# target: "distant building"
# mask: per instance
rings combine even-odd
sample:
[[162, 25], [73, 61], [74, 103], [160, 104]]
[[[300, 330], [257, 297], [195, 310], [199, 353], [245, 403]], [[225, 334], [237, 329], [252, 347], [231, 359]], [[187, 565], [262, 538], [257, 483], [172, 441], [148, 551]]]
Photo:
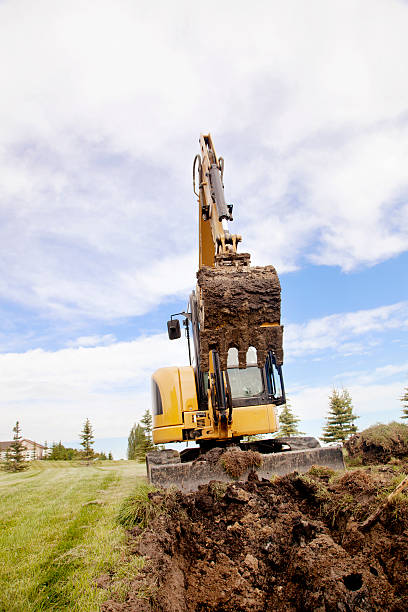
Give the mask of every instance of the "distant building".
[[[27, 461], [44, 459], [48, 453], [46, 447], [34, 441], [27, 439], [22, 439], [21, 441], [25, 449], [24, 456]], [[13, 442], [14, 441], [0, 441], [0, 460], [4, 460], [6, 456], [6, 452]]]

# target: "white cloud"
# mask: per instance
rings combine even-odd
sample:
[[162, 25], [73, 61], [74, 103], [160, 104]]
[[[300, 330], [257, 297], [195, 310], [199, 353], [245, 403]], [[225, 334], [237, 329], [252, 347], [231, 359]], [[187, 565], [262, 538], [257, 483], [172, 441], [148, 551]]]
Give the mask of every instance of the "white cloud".
[[336, 380], [342, 381], [348, 381], [352, 379], [356, 384], [363, 385], [375, 383], [380, 380], [389, 380], [401, 374], [405, 374], [408, 383], [408, 362], [405, 362], [397, 364], [388, 364], [384, 366], [375, 367], [375, 368], [368, 371], [352, 371], [342, 372], [335, 376]]
[[146, 408], [150, 408], [150, 377], [155, 369], [169, 365], [187, 365], [187, 348], [184, 341], [170, 342], [165, 334], [143, 337], [133, 341], [89, 348], [69, 348], [53, 352], [38, 349], [19, 354], [0, 354], [0, 383], [2, 390], [0, 406], [0, 439], [7, 439], [16, 420], [20, 420], [25, 436], [40, 440], [75, 439], [85, 418], [89, 417], [94, 426], [96, 438], [126, 436], [134, 422], [140, 419]]
[[117, 340], [113, 334], [103, 334], [105, 335], [82, 336], [73, 341], [68, 342], [67, 345], [69, 347], [88, 347], [113, 344]]
[[319, 319], [314, 319], [302, 324], [289, 324], [285, 326], [284, 340], [286, 354], [292, 359], [304, 354], [321, 352], [330, 349], [346, 354], [364, 352], [376, 341], [376, 337], [387, 331], [398, 329], [404, 331], [408, 330], [408, 302], [401, 302], [396, 304], [370, 309], [353, 312], [330, 315]]
[[[400, 399], [403, 387], [403, 381], [386, 382], [386, 377], [378, 384], [351, 384], [346, 386], [351, 395], [354, 408], [354, 413], [363, 419], [362, 423], [389, 422], [401, 416], [402, 405]], [[334, 386], [324, 385], [326, 386], [309, 387], [292, 394], [290, 398], [293, 409], [308, 428], [308, 422], [319, 420], [322, 426], [329, 409], [329, 398]], [[360, 420], [356, 425], [361, 429]]]
[[0, 53], [8, 59], [0, 66], [0, 169], [1, 173], [0, 200], [2, 259], [0, 263], [0, 295], [66, 317], [75, 314], [107, 319], [141, 313], [168, 297], [185, 295], [193, 285], [197, 256], [196, 214], [190, 181], [190, 168], [199, 130], [212, 130], [218, 150], [226, 156], [226, 198], [236, 203], [236, 232], [244, 234], [243, 250], [252, 250], [254, 263], [274, 263], [280, 271], [297, 268], [304, 258], [319, 264], [340, 265], [345, 271], [386, 259], [408, 249], [408, 222], [406, 160], [408, 153], [408, 86], [402, 60], [408, 53], [408, 5], [394, 0], [352, 0], [272, 3], [208, 2], [202, 6], [184, 2], [135, 3], [130, 0], [92, 0], [85, 5], [77, 0], [55, 2], [21, 0], [0, 3]]

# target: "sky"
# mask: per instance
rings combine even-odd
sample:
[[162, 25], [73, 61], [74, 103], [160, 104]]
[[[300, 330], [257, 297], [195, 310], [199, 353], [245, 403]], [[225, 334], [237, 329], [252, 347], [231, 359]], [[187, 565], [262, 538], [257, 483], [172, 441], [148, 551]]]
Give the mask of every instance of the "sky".
[[150, 376], [157, 367], [188, 364], [186, 342], [167, 340], [166, 322], [171, 314], [185, 309], [198, 265], [198, 206], [192, 191], [192, 161], [199, 148], [199, 133], [211, 132], [218, 154], [225, 158], [225, 198], [234, 205], [233, 232], [243, 235], [241, 251], [250, 252], [253, 265], [275, 265], [281, 280], [285, 355], [284, 374], [287, 393], [305, 433], [320, 436], [332, 387], [346, 387], [351, 393], [360, 428], [401, 418], [401, 395], [408, 382], [408, 89], [408, 3], [402, 0], [212, 1], [199, 5], [187, 1], [78, 0], [0, 0], [0, 245], [0, 440], [10, 439], [15, 420], [20, 420], [24, 436], [40, 442], [60, 440], [75, 444], [86, 417], [92, 421], [97, 448], [124, 457], [128, 432], [150, 405]]

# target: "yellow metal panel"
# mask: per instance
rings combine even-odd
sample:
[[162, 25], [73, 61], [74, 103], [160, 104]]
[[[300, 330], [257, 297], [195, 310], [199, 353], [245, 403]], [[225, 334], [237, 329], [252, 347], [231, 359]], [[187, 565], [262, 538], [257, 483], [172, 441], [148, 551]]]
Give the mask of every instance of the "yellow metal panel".
[[153, 442], [156, 444], [160, 444], [170, 442], [175, 442], [183, 440], [183, 426], [172, 426], [168, 427], [154, 428], [153, 431]]
[[199, 267], [206, 266], [214, 266], [216, 247], [213, 238], [211, 224], [209, 220], [205, 221], [202, 217], [201, 208], [201, 204], [199, 207]]
[[178, 425], [182, 425], [182, 411], [181, 409], [182, 403], [180, 387], [179, 368], [175, 367], [169, 367], [157, 370], [152, 377], [158, 386], [160, 392], [163, 410], [163, 414], [153, 415], [153, 428]]
[[179, 376], [181, 393], [182, 407], [182, 411], [190, 411], [197, 410], [198, 408], [196, 387], [194, 371], [193, 367], [189, 366], [179, 367]]
[[197, 411], [198, 407], [194, 371], [191, 366], [162, 368], [156, 371], [153, 375], [153, 380], [158, 386], [162, 402], [163, 414], [153, 414], [153, 440], [155, 444], [175, 441], [179, 441], [183, 440], [183, 412]]
[[237, 407], [233, 409], [231, 429], [230, 428], [231, 436], [253, 435], [267, 433], [273, 433], [278, 430], [276, 414], [274, 405], [258, 405], [260, 406]]

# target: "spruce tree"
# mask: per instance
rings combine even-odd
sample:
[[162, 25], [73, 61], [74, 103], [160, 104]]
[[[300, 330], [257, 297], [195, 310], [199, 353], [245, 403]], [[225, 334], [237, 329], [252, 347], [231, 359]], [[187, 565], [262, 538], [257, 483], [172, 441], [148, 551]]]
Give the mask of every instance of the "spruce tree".
[[404, 391], [404, 393], [402, 397], [400, 398], [403, 403], [403, 408], [402, 410], [403, 414], [401, 418], [406, 419], [408, 419], [408, 387], [406, 387]]
[[111, 452], [109, 452], [108, 456], [108, 460], [113, 460], [113, 456]]
[[24, 454], [25, 448], [22, 442], [21, 430], [18, 420], [13, 430], [14, 434], [13, 436], [13, 440], [6, 452], [5, 462], [4, 469], [8, 471], [14, 471], [12, 472], [22, 471], [28, 468], [28, 463], [25, 459], [25, 455]]
[[141, 420], [141, 425], [142, 425], [145, 437], [144, 454], [154, 449], [154, 445], [152, 439], [152, 416], [150, 410], [147, 408]]
[[129, 435], [128, 440], [128, 446], [127, 455], [128, 459], [132, 460], [143, 461], [145, 457], [146, 450], [146, 437], [144, 429], [140, 424], [134, 424]]
[[325, 442], [342, 442], [347, 439], [350, 435], [356, 432], [357, 428], [354, 422], [358, 417], [353, 414], [353, 407], [351, 397], [347, 389], [343, 389], [341, 392], [334, 387], [329, 399], [330, 405], [328, 416], [326, 418], [326, 424], [323, 429], [323, 434], [320, 439]]
[[94, 452], [92, 446], [94, 443], [94, 438], [91, 424], [88, 418], [87, 418], [84, 424], [82, 431], [79, 436], [81, 440], [80, 444], [83, 448], [83, 457], [89, 461], [93, 456]]
[[286, 403], [279, 416], [279, 422], [280, 428], [276, 435], [278, 437], [289, 437], [303, 434], [303, 432], [300, 432], [298, 428], [298, 423], [300, 422], [300, 418], [296, 417], [292, 410], [290, 402], [287, 399]]

